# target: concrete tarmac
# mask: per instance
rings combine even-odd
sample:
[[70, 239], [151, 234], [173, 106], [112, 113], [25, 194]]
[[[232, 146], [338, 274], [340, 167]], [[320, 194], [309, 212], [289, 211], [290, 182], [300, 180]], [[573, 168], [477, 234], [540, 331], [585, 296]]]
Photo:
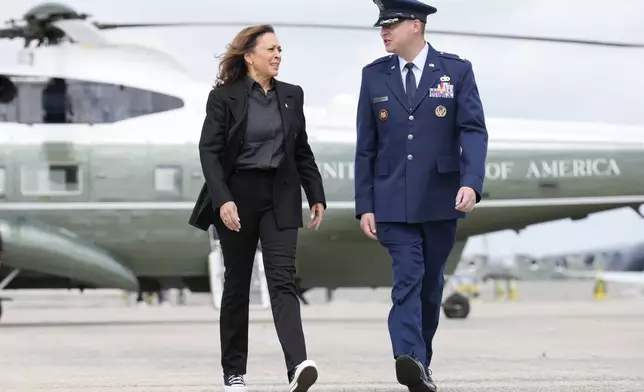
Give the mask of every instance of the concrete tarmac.
[[[493, 302], [487, 296], [473, 303], [472, 314], [465, 320], [442, 319], [435, 341], [434, 376], [441, 392], [535, 392], [539, 391], [644, 392], [644, 299], [610, 296], [602, 301], [592, 300], [588, 283], [574, 296], [569, 288], [564, 300], [557, 300], [553, 287], [563, 288], [565, 284], [543, 282], [541, 287], [547, 298], [522, 294], [519, 300]], [[102, 306], [96, 296], [91, 299], [92, 306], [83, 306], [81, 299], [75, 299], [76, 306], [22, 306], [17, 302], [7, 303], [0, 329], [0, 392], [56, 391], [187, 392], [222, 391], [217, 314], [208, 304], [207, 297], [192, 296], [190, 306], [137, 308], [119, 305], [115, 297], [108, 297]], [[389, 308], [384, 291], [380, 291], [372, 300], [339, 298], [331, 304], [318, 303], [302, 308], [309, 355], [319, 366], [320, 378], [311, 391], [394, 392], [407, 390], [396, 383], [386, 321]], [[269, 310], [252, 310], [251, 315], [248, 372], [249, 391], [286, 391], [286, 377], [283, 358]]]

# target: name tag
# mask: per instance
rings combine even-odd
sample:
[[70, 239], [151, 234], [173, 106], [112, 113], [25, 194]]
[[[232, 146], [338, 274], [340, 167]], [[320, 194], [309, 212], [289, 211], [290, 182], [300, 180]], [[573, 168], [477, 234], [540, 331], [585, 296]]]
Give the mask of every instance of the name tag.
[[373, 98], [373, 103], [377, 103], [386, 102], [388, 101], [388, 96], [383, 96], [385, 97], [377, 97]]

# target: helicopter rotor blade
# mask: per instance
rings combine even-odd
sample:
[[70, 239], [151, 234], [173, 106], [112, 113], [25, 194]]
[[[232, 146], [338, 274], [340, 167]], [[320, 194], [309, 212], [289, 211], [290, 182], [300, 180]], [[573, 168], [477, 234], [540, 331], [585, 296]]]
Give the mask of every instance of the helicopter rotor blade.
[[110, 41], [106, 39], [100, 31], [95, 25], [84, 20], [61, 20], [52, 22], [52, 25], [64, 32], [71, 40], [77, 43], [97, 46], [101, 46], [110, 44]]
[[458, 36], [477, 37], [503, 39], [530, 41], [535, 41], [559, 43], [575, 44], [599, 46], [624, 47], [633, 48], [644, 48], [644, 43], [615, 42], [608, 41], [581, 39], [550, 37], [534, 36], [522, 35], [504, 34], [482, 33], [468, 32], [448, 31], [433, 31], [428, 28], [427, 33]]
[[[617, 47], [644, 48], [644, 43], [613, 42], [609, 41], [567, 38], [522, 35], [476, 32], [437, 30], [427, 29], [426, 34], [456, 36], [475, 37], [529, 41], [535, 41], [561, 43], [587, 45]], [[176, 23], [123, 23], [111, 24], [95, 23], [96, 27], [102, 30], [124, 28], [151, 27], [210, 27], [219, 26], [223, 27], [245, 25], [250, 25], [253, 23], [235, 22], [178, 22]], [[323, 24], [285, 23], [278, 22], [272, 23], [275, 27], [314, 28], [319, 28], [339, 30], [372, 30], [376, 28], [366, 26]]]
[[19, 27], [9, 27], [11, 28], [6, 28], [0, 29], [0, 39], [5, 38], [12, 39], [20, 37], [24, 37], [25, 33], [24, 29]]

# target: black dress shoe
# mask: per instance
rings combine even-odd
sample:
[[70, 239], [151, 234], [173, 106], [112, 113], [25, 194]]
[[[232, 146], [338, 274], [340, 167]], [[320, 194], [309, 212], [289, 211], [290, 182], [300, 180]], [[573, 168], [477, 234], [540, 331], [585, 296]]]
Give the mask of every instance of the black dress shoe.
[[396, 358], [396, 375], [399, 383], [408, 387], [409, 392], [437, 392], [436, 386], [424, 367], [420, 362], [409, 356], [403, 355]]
[[435, 392], [437, 392], [437, 387], [431, 376], [432, 374], [430, 369], [427, 369], [427, 374], [426, 372], [427, 378], [427, 383], [430, 387], [430, 391]]

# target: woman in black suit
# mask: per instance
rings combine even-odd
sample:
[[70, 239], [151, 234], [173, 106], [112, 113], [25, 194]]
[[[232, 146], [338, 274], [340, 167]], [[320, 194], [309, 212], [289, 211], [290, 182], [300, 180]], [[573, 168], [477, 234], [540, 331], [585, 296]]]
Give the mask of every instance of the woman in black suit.
[[320, 226], [326, 205], [322, 180], [307, 138], [303, 108], [303, 91], [301, 87], [276, 80], [281, 60], [281, 48], [272, 26], [262, 25], [242, 29], [229, 45], [221, 61], [216, 87], [210, 92], [199, 147], [201, 163], [206, 183], [191, 219], [191, 224], [206, 230], [209, 224], [214, 224], [222, 247], [225, 269], [225, 279], [221, 305], [220, 330], [225, 391], [246, 392], [243, 376], [246, 372], [248, 343], [248, 315], [249, 291], [255, 251], [260, 240], [275, 326], [285, 357], [291, 392], [304, 392], [317, 380], [317, 371], [314, 362], [307, 359], [295, 278], [295, 260], [298, 229], [303, 226], [301, 185], [305, 191], [311, 213], [308, 228]]

